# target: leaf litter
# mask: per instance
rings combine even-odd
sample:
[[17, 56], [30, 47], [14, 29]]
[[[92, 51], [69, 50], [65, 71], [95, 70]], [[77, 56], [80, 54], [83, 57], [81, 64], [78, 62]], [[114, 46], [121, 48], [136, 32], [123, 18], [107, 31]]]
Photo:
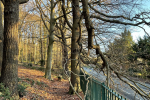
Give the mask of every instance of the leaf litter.
[[[29, 83], [27, 84], [31, 84], [26, 88], [25, 92], [26, 90], [26, 95], [25, 95], [21, 98], [19, 99], [22, 100], [80, 100], [80, 98], [76, 95], [70, 95], [68, 94], [69, 88], [70, 85], [68, 80], [63, 79], [60, 81], [59, 82], [57, 78], [52, 79], [54, 80], [52, 81], [47, 80], [49, 79], [44, 78], [44, 72], [32, 69], [29, 69], [25, 67], [21, 66], [19, 66], [18, 69], [18, 77], [23, 81]], [[84, 96], [83, 93], [79, 93], [82, 97]], [[52, 77], [54, 77], [53, 74]]]

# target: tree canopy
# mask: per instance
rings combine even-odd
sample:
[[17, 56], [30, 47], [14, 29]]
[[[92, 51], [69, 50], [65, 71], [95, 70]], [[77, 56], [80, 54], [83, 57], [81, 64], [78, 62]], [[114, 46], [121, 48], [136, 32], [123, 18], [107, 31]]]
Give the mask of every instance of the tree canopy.
[[123, 55], [124, 56], [128, 56], [128, 53], [129, 55], [132, 51], [132, 46], [134, 43], [133, 39], [131, 35], [131, 32], [125, 28], [124, 30], [125, 31], [121, 33], [120, 36], [117, 36], [112, 43], [111, 41], [110, 44], [108, 46], [108, 51], [107, 52], [111, 53], [112, 52], [113, 54], [117, 54], [113, 56], [119, 56]]
[[133, 55], [135, 59], [138, 58], [142, 58], [146, 60], [150, 60], [150, 37], [146, 36], [145, 36], [142, 38], [140, 37], [137, 42], [138, 43], [135, 43], [132, 47], [132, 48], [135, 53]]

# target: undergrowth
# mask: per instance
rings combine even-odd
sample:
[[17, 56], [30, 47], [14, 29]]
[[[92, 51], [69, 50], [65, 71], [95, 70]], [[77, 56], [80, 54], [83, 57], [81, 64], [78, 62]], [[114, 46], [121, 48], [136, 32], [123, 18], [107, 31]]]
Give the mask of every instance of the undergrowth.
[[0, 98], [2, 98], [2, 100], [13, 100], [13, 99], [10, 94], [9, 88], [5, 87], [3, 83], [0, 83]]

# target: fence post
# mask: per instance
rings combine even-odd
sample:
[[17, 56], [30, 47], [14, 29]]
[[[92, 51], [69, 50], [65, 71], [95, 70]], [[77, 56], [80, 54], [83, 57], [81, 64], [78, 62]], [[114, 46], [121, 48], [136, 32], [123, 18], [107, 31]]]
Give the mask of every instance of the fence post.
[[102, 100], [106, 100], [105, 90], [105, 86], [104, 88], [105, 84], [103, 82], [102, 84]]

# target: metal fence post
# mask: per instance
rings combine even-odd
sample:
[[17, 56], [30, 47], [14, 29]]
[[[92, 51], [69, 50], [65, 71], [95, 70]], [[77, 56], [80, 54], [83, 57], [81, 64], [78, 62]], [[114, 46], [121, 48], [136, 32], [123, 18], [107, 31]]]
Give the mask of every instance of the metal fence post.
[[104, 85], [106, 84], [102, 83], [102, 100], [106, 100], [105, 89]]

